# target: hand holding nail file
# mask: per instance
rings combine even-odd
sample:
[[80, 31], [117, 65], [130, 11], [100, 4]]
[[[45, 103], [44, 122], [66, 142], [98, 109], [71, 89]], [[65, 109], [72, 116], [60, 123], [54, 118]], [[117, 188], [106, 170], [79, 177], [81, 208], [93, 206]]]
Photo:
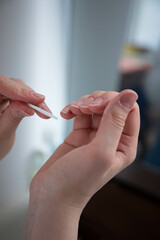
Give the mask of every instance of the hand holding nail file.
[[26, 103], [28, 106], [41, 113], [47, 116], [56, 120], [58, 120], [58, 118], [52, 114], [47, 112], [47, 111], [44, 110], [36, 106], [29, 103]]

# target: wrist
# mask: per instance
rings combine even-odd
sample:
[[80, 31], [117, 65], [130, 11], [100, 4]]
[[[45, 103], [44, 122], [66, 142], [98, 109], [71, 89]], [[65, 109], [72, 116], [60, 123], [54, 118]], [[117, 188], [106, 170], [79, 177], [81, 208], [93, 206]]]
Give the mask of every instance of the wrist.
[[40, 239], [58, 239], [73, 240], [77, 239], [78, 231], [78, 227], [81, 211], [82, 210], [66, 205], [62, 198], [62, 202], [59, 198], [55, 199], [44, 198], [44, 195], [33, 191], [32, 189], [30, 197], [27, 220], [24, 235], [24, 240]]

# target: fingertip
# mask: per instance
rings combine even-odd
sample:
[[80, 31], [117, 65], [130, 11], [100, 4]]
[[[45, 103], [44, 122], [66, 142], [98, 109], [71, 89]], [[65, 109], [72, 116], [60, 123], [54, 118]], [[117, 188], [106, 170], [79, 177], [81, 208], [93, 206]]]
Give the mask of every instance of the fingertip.
[[75, 115], [75, 114], [72, 113], [68, 114], [62, 111], [60, 113], [61, 117], [67, 120], [71, 119], [76, 116]]
[[60, 114], [63, 118], [68, 120], [74, 117], [75, 116], [74, 112], [73, 114], [70, 108], [70, 106], [65, 106], [67, 107], [63, 108], [61, 112], [60, 113]]
[[131, 90], [125, 90], [121, 92], [120, 95], [121, 95], [120, 98], [119, 103], [120, 101], [120, 103], [125, 109], [130, 110], [131, 110], [131, 109], [136, 101], [137, 101], [138, 97], [137, 93], [135, 91]]
[[31, 98], [31, 99], [30, 103], [37, 104], [41, 103], [45, 101], [45, 96], [41, 94], [37, 93], [33, 91], [29, 93], [29, 94]]

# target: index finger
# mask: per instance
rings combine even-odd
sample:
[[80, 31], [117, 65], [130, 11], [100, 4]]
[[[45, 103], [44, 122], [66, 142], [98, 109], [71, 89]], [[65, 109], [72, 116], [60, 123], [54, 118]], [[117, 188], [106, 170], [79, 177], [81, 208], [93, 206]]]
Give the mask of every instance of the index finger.
[[37, 93], [31, 88], [24, 84], [24, 85], [21, 84], [17, 81], [10, 79], [5, 76], [0, 76], [0, 94], [6, 98], [4, 99], [9, 99], [21, 101], [25, 102], [29, 102], [34, 104], [38, 104], [44, 101], [45, 97], [46, 96], [40, 95], [42, 94]]

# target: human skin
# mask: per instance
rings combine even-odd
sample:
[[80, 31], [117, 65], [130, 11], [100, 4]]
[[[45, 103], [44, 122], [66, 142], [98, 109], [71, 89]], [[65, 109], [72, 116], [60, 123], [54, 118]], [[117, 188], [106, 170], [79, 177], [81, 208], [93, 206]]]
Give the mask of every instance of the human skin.
[[30, 199], [27, 220], [23, 240], [43, 239], [50, 240], [50, 239], [59, 240], [77, 240], [78, 226], [81, 213], [87, 203], [94, 194], [112, 178], [123, 169], [133, 162], [136, 156], [138, 138], [140, 123], [139, 108], [136, 102], [137, 98], [137, 94], [130, 90], [125, 90], [120, 93], [114, 92], [105, 92], [97, 91], [90, 95], [86, 95], [79, 100], [68, 105], [61, 113], [63, 118], [68, 119], [74, 118], [73, 130], [65, 140], [42, 167], [32, 181], [30, 188]]
[[[47, 106], [44, 101], [46, 97], [42, 95], [37, 93], [32, 89], [23, 83], [23, 81], [19, 79], [12, 78], [8, 78], [5, 76], [0, 75], [0, 80], [0, 159], [1, 159], [9, 152], [12, 147], [14, 143], [15, 138], [16, 130], [19, 124], [24, 117], [34, 115], [34, 111], [23, 102], [28, 102], [38, 106], [49, 112], [51, 112]], [[48, 118], [41, 114], [37, 113], [38, 115], [43, 118]]]

